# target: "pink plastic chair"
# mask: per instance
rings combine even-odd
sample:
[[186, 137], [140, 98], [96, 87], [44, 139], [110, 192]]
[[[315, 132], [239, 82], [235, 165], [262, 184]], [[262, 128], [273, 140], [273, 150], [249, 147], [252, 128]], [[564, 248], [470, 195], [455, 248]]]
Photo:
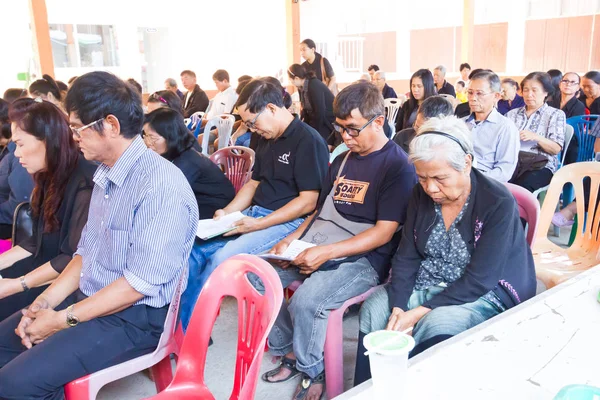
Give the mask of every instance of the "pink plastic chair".
[[7, 251], [12, 248], [12, 244], [11, 240], [7, 239], [8, 240], [0, 240], [0, 254], [1, 254]]
[[182, 274], [177, 286], [165, 320], [164, 329], [157, 347], [154, 352], [91, 374], [73, 381], [65, 386], [65, 400], [76, 400], [95, 399], [100, 389], [107, 384], [151, 367], [157, 393], [165, 389], [173, 379], [170, 355], [179, 353], [183, 333], [180, 325], [176, 327], [177, 317], [183, 280], [187, 273], [187, 268]]
[[230, 146], [218, 150], [210, 156], [210, 159], [221, 168], [227, 177], [232, 183], [237, 193], [250, 178], [255, 158], [255, 154], [253, 150], [247, 147], [239, 146]]
[[[264, 350], [264, 343], [278, 315], [283, 299], [283, 291], [279, 277], [271, 265], [264, 260], [252, 255], [239, 255], [227, 259], [211, 274], [200, 295], [183, 342], [173, 382], [162, 392], [150, 399], [159, 400], [214, 399], [204, 381], [204, 374], [209, 338], [223, 299], [227, 296], [235, 297], [238, 302], [238, 342], [234, 384], [230, 399], [253, 400]], [[260, 294], [246, 277], [249, 272], [256, 274], [263, 282], [265, 289], [264, 295]]]
[[[360, 295], [352, 298], [343, 303], [341, 307], [330, 312], [328, 319], [327, 331], [324, 349], [324, 356], [327, 398], [331, 399], [343, 393], [344, 389], [343, 356], [343, 318], [345, 310], [352, 305], [364, 302], [379, 286], [372, 288]], [[295, 281], [287, 287], [293, 292], [297, 290], [302, 283], [301, 281]]]
[[518, 205], [520, 217], [526, 220], [528, 224], [527, 241], [531, 248], [532, 247], [535, 239], [540, 213], [540, 208], [539, 203], [534, 195], [527, 190], [519, 186], [509, 183], [505, 183], [506, 186], [516, 199]]

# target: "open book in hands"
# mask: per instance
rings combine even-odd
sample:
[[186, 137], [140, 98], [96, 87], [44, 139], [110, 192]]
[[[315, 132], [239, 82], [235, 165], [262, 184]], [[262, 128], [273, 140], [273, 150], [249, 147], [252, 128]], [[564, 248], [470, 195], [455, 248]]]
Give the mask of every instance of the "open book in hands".
[[241, 212], [237, 211], [226, 215], [217, 220], [212, 219], [204, 219], [199, 221], [197, 231], [197, 236], [203, 240], [207, 240], [223, 234], [235, 229], [234, 223], [246, 217]]
[[300, 240], [294, 239], [290, 244], [284, 252], [284, 253], [279, 255], [267, 253], [256, 255], [264, 259], [269, 259], [285, 261], [291, 261], [295, 259], [300, 253], [306, 249], [316, 246], [316, 245], [311, 243]]

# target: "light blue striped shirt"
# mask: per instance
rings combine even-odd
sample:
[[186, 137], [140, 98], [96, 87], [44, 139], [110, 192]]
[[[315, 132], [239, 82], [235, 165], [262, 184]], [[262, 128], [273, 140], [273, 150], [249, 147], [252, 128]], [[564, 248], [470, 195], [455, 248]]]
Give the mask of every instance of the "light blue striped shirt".
[[94, 175], [95, 184], [92, 195], [87, 223], [83, 230], [76, 254], [81, 255], [83, 260], [79, 289], [89, 297], [123, 276], [136, 291], [146, 296], [136, 303], [158, 308], [170, 303], [181, 273], [185, 272], [186, 280], [188, 260], [195, 237], [199, 217], [196, 199], [185, 177], [177, 167], [146, 147], [142, 139], [138, 135], [112, 168], [101, 164]]

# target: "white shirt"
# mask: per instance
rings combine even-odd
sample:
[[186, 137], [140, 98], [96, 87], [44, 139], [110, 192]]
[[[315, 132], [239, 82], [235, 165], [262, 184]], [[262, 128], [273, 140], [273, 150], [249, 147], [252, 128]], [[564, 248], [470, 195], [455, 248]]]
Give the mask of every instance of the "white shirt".
[[231, 85], [229, 88], [222, 92], [220, 92], [212, 99], [210, 108], [205, 118], [210, 119], [220, 114], [231, 113], [236, 102], [238, 98], [237, 94]]

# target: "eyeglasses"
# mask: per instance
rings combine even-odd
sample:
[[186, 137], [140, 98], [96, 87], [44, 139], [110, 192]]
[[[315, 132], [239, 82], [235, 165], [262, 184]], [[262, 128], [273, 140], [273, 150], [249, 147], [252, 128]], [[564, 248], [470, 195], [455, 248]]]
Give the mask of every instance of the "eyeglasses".
[[256, 123], [259, 117], [266, 109], [266, 108], [264, 109], [258, 113], [252, 121], [246, 121], [244, 122], [246, 126], [250, 129], [256, 129]]
[[565, 84], [565, 86], [570, 86], [577, 85], [580, 83], [577, 81], [572, 81], [564, 79], [559, 82]]
[[143, 130], [142, 133], [142, 137], [145, 142], [151, 145], [155, 144], [160, 138], [160, 137], [151, 136]]
[[333, 124], [335, 130], [341, 134], [345, 132], [351, 137], [358, 137], [361, 132], [377, 118], [382, 115], [377, 115], [372, 118], [360, 128], [355, 128], [345, 127], [335, 122]]
[[487, 93], [479, 91], [468, 90], [467, 93], [468, 97], [481, 98], [488, 95], [494, 93], [492, 92], [487, 92]]
[[83, 126], [79, 128], [74, 128], [76, 127], [70, 126], [70, 127], [73, 132], [73, 133], [77, 138], [81, 138], [81, 132], [88, 128], [92, 127], [93, 125], [97, 124], [105, 119], [105, 117], [103, 117], [89, 124]]

